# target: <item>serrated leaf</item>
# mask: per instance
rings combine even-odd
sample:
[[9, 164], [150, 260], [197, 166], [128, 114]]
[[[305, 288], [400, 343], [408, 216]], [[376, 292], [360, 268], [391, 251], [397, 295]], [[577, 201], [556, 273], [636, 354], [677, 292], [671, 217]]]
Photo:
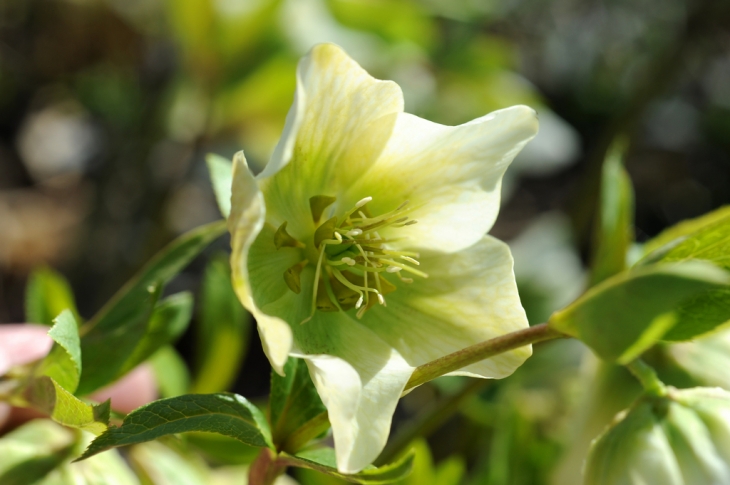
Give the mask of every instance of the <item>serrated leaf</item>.
[[726, 285], [729, 281], [728, 273], [709, 263], [697, 261], [680, 263], [652, 265], [619, 274], [592, 288], [576, 301], [564, 309], [553, 314], [548, 324], [556, 330], [580, 339], [595, 351], [602, 359], [625, 364], [635, 358], [661, 338], [677, 320], [677, 309], [682, 302], [701, 293]]
[[210, 260], [204, 275], [200, 300], [197, 334], [197, 370], [194, 382], [191, 388], [193, 393], [207, 393], [225, 391], [232, 385], [237, 375], [249, 344], [251, 329], [251, 317], [244, 309], [236, 296], [231, 283], [230, 268], [227, 255], [219, 254]]
[[[663, 234], [659, 236], [662, 240], [672, 238], [668, 243], [646, 256], [645, 260], [668, 262], [677, 262], [691, 260], [706, 260], [726, 269], [730, 269], [730, 206], [718, 210], [670, 229], [667, 236]], [[675, 341], [687, 340], [710, 331], [730, 321], [730, 288], [721, 288], [694, 297], [683, 304], [677, 311], [678, 317], [676, 325], [664, 336], [664, 340]]]
[[97, 405], [90, 405], [80, 400], [67, 391], [51, 378], [46, 376], [42, 376], [31, 380], [23, 395], [29, 404], [48, 415], [56, 422], [64, 425], [88, 431], [97, 434], [104, 432], [108, 425], [110, 412], [110, 401]]
[[261, 411], [240, 395], [229, 393], [200, 395], [187, 395], [159, 400], [141, 407], [127, 415], [120, 427], [111, 427], [93, 442], [79, 459], [84, 459], [111, 448], [150, 441], [167, 435], [195, 431], [201, 431], [217, 433], [235, 438], [248, 445], [262, 447], [272, 447], [270, 431], [267, 423]]
[[626, 266], [626, 258], [629, 248], [633, 241], [633, 227], [634, 197], [631, 181], [623, 166], [622, 159], [626, 144], [622, 141], [617, 141], [611, 148], [604, 162], [602, 175], [599, 213], [594, 236], [594, 251], [591, 272], [591, 284], [594, 285], [624, 270]]
[[230, 213], [231, 207], [232, 179], [232, 161], [215, 154], [208, 154], [206, 160], [217, 203], [222, 216], [227, 219]]
[[59, 273], [49, 267], [41, 267], [34, 270], [28, 280], [25, 296], [25, 317], [27, 322], [52, 325], [54, 318], [64, 310], [68, 309], [72, 311], [74, 316], [78, 315], [73, 293], [67, 280]]
[[72, 312], [68, 309], [62, 311], [54, 321], [53, 327], [49, 330], [48, 334], [55, 342], [50, 352], [40, 364], [37, 373], [51, 377], [61, 386], [72, 394], [78, 386], [82, 365], [78, 325]]
[[[139, 338], [145, 333], [138, 329], [145, 326], [152, 308], [143, 302], [149, 302], [149, 288], [167, 283], [214, 240], [224, 233], [226, 229], [225, 223], [221, 221], [200, 227], [179, 237], [163, 249], [99, 311], [89, 323], [82, 328], [81, 346], [85, 371], [82, 375], [78, 390], [79, 394], [87, 394], [111, 382], [117, 375], [117, 371], [122, 365], [117, 354], [115, 362], [110, 363], [108, 357], [103, 354], [116, 347], [121, 336], [133, 333]], [[111, 364], [112, 371], [107, 369]]]
[[152, 366], [156, 381], [159, 388], [161, 397], [165, 398], [178, 396], [187, 393], [190, 387], [190, 378], [187, 366], [184, 360], [173, 347], [168, 345], [158, 350], [148, 361]]
[[[311, 420], [327, 410], [324, 406], [311, 380], [307, 366], [303, 359], [289, 358], [284, 368], [285, 376], [281, 376], [275, 372], [271, 371], [271, 388], [269, 404], [269, 417], [272, 429], [273, 440], [279, 449], [284, 449], [288, 439], [292, 433]], [[291, 452], [298, 451], [285, 448]]]
[[331, 448], [317, 448], [301, 452], [294, 456], [281, 452], [279, 461], [291, 466], [311, 469], [352, 483], [367, 484], [381, 484], [392, 483], [405, 478], [412, 470], [414, 458], [414, 452], [409, 452], [400, 459], [390, 464], [377, 468], [370, 466], [358, 473], [350, 475], [345, 475], [338, 472], [336, 466], [335, 451]]

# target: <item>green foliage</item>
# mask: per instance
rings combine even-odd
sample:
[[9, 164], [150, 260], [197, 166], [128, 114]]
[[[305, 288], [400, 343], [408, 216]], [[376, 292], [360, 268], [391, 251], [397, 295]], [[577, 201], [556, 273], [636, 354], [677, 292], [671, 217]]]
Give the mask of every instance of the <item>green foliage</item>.
[[69, 309], [76, 317], [77, 313], [74, 297], [70, 285], [61, 274], [48, 267], [41, 267], [34, 270], [28, 280], [25, 297], [25, 313], [27, 322], [52, 325], [54, 318], [64, 310]]
[[165, 398], [178, 396], [187, 393], [190, 387], [190, 378], [186, 363], [183, 359], [172, 346], [168, 345], [161, 348], [148, 360], [152, 367], [161, 397]]
[[231, 208], [232, 166], [231, 161], [215, 154], [208, 154], [206, 159], [211, 181], [214, 191], [219, 209], [223, 217], [227, 219], [230, 213]]
[[187, 485], [209, 485], [208, 470], [201, 458], [166, 445], [160, 442], [149, 442], [134, 446], [129, 451], [128, 457], [140, 477], [154, 484]]
[[90, 405], [80, 400], [62, 387], [50, 377], [42, 376], [32, 380], [25, 390], [24, 396], [28, 403], [37, 409], [47, 414], [55, 421], [66, 426], [77, 428], [97, 434], [101, 434], [107, 428], [110, 414], [110, 401], [97, 405]]
[[285, 376], [280, 376], [275, 372], [271, 371], [271, 391], [269, 401], [269, 420], [271, 424], [273, 439], [278, 448], [293, 452], [298, 451], [289, 447], [296, 444], [287, 443], [287, 439], [296, 431], [308, 422], [326, 411], [324, 406], [310, 378], [307, 366], [303, 359], [289, 358], [284, 368]]
[[616, 141], [604, 161], [603, 168], [598, 217], [594, 235], [594, 250], [592, 266], [591, 284], [594, 285], [624, 270], [626, 266], [626, 256], [629, 248], [633, 241], [633, 227], [634, 197], [631, 181], [623, 166], [623, 154], [626, 144], [622, 141]]
[[[377, 468], [370, 466], [358, 473], [350, 475], [343, 475], [337, 471], [336, 466], [334, 448], [313, 448], [299, 453], [295, 456], [282, 453], [283, 458], [288, 465], [311, 469], [333, 477], [339, 478], [347, 482], [363, 484], [378, 484], [393, 483], [406, 477], [411, 471], [413, 467], [414, 453], [410, 452], [391, 464]], [[329, 483], [324, 480], [324, 484]]]
[[219, 254], [210, 260], [204, 274], [200, 299], [197, 338], [198, 369], [191, 390], [195, 393], [207, 393], [227, 390], [234, 381], [248, 346], [251, 327], [251, 319], [238, 300], [231, 284], [229, 263], [227, 255]]
[[79, 459], [85, 459], [111, 448], [150, 441], [167, 435], [195, 431], [201, 431], [217, 433], [235, 438], [248, 445], [262, 447], [272, 447], [270, 430], [262, 413], [252, 404], [241, 396], [230, 393], [201, 395], [187, 395], [159, 400], [141, 407], [127, 415], [120, 427], [111, 427], [94, 441]]
[[[705, 260], [730, 271], [730, 207], [724, 207], [699, 218], [684, 222], [666, 231], [648, 243], [647, 247], [656, 249], [648, 254], [645, 259], [650, 261], [673, 262], [692, 260]], [[720, 288], [713, 291], [697, 295], [682, 305], [678, 310], [678, 320], [675, 326], [664, 336], [665, 340], [675, 341], [686, 340], [713, 330], [730, 320], [730, 288]]]
[[677, 307], [686, 299], [728, 283], [727, 273], [708, 263], [694, 261], [688, 262], [648, 266], [619, 274], [592, 288], [572, 304], [552, 316], [548, 324], [554, 329], [580, 339], [590, 347], [603, 359], [624, 364], [634, 359], [661, 338], [677, 320]]
[[[157, 349], [167, 344], [169, 340], [156, 341], [144, 338], [150, 329], [168, 337], [171, 333], [151, 326], [150, 320], [162, 287], [215, 239], [225, 231], [224, 223], [218, 222], [203, 226], [185, 234], [171, 243], [153, 258], [142, 270], [118, 292], [82, 330], [81, 345], [85, 371], [82, 375], [78, 390], [80, 394], [88, 394], [120, 377], [124, 369], [129, 369], [128, 358], [135, 353], [139, 343], [143, 341], [144, 354], [151, 355]], [[159, 311], [165, 315], [175, 314], [180, 315], [182, 303], [172, 307], [164, 307]], [[173, 318], [167, 324], [177, 324], [180, 320]]]
[[80, 343], [77, 322], [70, 310], [63, 310], [61, 314], [54, 320], [54, 324], [48, 333], [55, 342], [49, 354], [44, 358], [39, 367], [37, 374], [49, 376], [63, 388], [72, 393], [76, 390], [79, 382], [82, 366]]

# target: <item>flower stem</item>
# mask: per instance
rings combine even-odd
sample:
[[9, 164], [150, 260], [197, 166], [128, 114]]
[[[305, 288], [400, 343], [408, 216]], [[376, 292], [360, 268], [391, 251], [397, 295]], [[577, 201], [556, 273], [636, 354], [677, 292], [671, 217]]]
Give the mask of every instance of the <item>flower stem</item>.
[[646, 392], [653, 395], [660, 396], [666, 395], [667, 391], [665, 384], [659, 379], [654, 369], [648, 365], [641, 359], [637, 359], [626, 365], [626, 368], [637, 378]]
[[551, 328], [544, 323], [521, 330], [500, 336], [465, 348], [427, 363], [416, 368], [406, 385], [404, 391], [406, 391], [438, 377], [457, 370], [490, 357], [527, 345], [543, 341], [567, 337], [567, 336]]

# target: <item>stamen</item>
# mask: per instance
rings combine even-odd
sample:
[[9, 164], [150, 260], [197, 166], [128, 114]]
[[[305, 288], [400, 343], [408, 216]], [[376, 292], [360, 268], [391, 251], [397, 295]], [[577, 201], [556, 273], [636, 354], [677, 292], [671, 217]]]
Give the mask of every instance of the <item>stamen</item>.
[[404, 260], [416, 265], [420, 265], [420, 262], [415, 259], [408, 256], [403, 255], [399, 256]]
[[385, 300], [382, 294], [378, 293], [377, 296], [380, 304], [386, 307]]
[[396, 266], [388, 266], [386, 270], [389, 273], [395, 273], [401, 271], [403, 268]]
[[361, 295], [357, 301], [355, 307], [357, 309], [358, 309], [362, 306], [363, 302], [363, 296]]
[[286, 232], [287, 221], [284, 221], [279, 227], [276, 232], [274, 236], [274, 243], [277, 250], [278, 250], [282, 247], [305, 248], [305, 245], [294, 238]]
[[343, 240], [341, 234], [339, 232], [335, 231], [334, 234], [335, 238], [340, 242]]
[[370, 196], [369, 196], [362, 199], [355, 204], [355, 207], [357, 210], [374, 199]]
[[341, 260], [341, 261], [349, 266], [354, 266], [356, 263], [357, 262], [353, 259], [348, 257], [343, 257]]
[[346, 236], [350, 237], [354, 237], [358, 236], [362, 234], [362, 231], [363, 230], [355, 228], [357, 229], [353, 229], [345, 233]]

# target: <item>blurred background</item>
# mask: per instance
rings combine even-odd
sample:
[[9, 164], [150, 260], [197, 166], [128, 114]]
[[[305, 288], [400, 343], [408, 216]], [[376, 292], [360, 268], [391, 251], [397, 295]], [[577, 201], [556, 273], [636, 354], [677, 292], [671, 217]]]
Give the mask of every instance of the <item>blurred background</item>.
[[[602, 160], [611, 141], [619, 134], [630, 139], [626, 163], [636, 190], [636, 236], [639, 243], [675, 223], [730, 203], [730, 10], [723, 0], [605, 0], [1, 0], [0, 5], [0, 323], [24, 322], [24, 290], [29, 273], [41, 264], [55, 268], [70, 280], [82, 316], [90, 317], [154, 253], [180, 233], [219, 218], [203, 158], [209, 151], [228, 157], [241, 148], [257, 170], [264, 166], [279, 136], [293, 96], [296, 62], [315, 43], [329, 41], [340, 45], [375, 77], [397, 81], [405, 93], [406, 111], [442, 124], [459, 124], [506, 106], [525, 103], [539, 112], [540, 133], [508, 170], [501, 213], [492, 234], [512, 244], [521, 294], [533, 325], [581, 293], [590, 253], [590, 236]], [[583, 391], [579, 377], [590, 364], [576, 344], [547, 345], [513, 379], [486, 387], [434, 434], [432, 452], [437, 462], [454, 453], [469, 470], [474, 484], [545, 484], [569, 451], [571, 406]], [[255, 338], [243, 363], [246, 377], [233, 388], [250, 398], [267, 394], [268, 365]], [[438, 396], [456, 392], [462, 381], [442, 379], [404, 399], [396, 417], [396, 427]], [[221, 240], [170, 285], [169, 292], [198, 289], [207, 259], [228, 247]], [[183, 356], [193, 360], [193, 329], [177, 345]], [[551, 375], [540, 375], [541, 362], [550, 362]]]

